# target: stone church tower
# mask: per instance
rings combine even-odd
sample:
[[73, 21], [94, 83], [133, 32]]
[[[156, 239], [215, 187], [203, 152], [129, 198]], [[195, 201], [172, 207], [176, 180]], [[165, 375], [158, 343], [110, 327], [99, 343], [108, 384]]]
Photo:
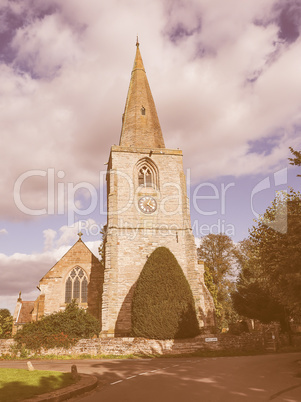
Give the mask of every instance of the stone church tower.
[[175, 255], [190, 285], [195, 301], [200, 327], [214, 327], [214, 307], [211, 295], [204, 284], [204, 269], [197, 261], [196, 248], [190, 222], [189, 202], [186, 191], [186, 182], [183, 168], [182, 151], [165, 148], [163, 137], [153, 98], [151, 93], [137, 41], [137, 48], [122, 123], [120, 142], [118, 146], [112, 146], [108, 163], [107, 180], [107, 231], [105, 247], [105, 266], [102, 305], [102, 334], [108, 336], [128, 336], [131, 330], [131, 302], [135, 284], [149, 256], [157, 247], [165, 246]]

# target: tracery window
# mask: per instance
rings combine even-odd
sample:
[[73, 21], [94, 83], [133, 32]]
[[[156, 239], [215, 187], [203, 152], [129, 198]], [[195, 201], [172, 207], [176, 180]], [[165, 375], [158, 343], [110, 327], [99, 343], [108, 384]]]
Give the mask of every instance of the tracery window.
[[153, 161], [149, 158], [144, 158], [139, 161], [138, 162], [136, 166], [138, 174], [138, 186], [145, 187], [151, 187], [157, 189], [158, 189], [158, 171], [157, 167]]
[[79, 267], [75, 267], [70, 273], [66, 281], [65, 288], [65, 303], [70, 303], [74, 299], [81, 303], [87, 303], [88, 289], [88, 281], [85, 273], [83, 269]]
[[144, 166], [139, 170], [138, 177], [138, 182], [139, 186], [148, 187], [153, 187], [153, 181], [152, 173], [149, 167], [145, 166]]

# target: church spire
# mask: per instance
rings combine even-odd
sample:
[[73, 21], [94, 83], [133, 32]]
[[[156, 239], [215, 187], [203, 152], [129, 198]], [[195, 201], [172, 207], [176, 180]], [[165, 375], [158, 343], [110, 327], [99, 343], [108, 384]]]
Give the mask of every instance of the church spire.
[[145, 71], [139, 47], [139, 42], [137, 36], [136, 49], [136, 54], [135, 58], [124, 112], [123, 117], [120, 141], [120, 146], [143, 148], [165, 148], [165, 146], [159, 121], [157, 114], [155, 105], [148, 82]]

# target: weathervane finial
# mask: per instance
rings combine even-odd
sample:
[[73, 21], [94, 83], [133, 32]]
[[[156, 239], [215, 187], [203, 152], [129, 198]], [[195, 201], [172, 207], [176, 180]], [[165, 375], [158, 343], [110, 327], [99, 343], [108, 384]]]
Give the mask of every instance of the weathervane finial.
[[139, 47], [139, 41], [138, 36], [137, 34], [136, 46]]
[[83, 233], [81, 232], [78, 233], [79, 239], [80, 241], [81, 239], [81, 238], [83, 235]]

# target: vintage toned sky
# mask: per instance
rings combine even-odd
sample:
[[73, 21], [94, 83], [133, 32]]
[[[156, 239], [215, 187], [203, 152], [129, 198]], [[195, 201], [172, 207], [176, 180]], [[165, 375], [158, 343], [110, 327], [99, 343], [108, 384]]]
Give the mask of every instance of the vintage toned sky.
[[[25, 300], [36, 298], [38, 281], [77, 239], [78, 223], [73, 227], [68, 226], [73, 217], [65, 212], [72, 207], [74, 194], [76, 208], [89, 211], [75, 217], [75, 221], [84, 220], [90, 223], [90, 235], [85, 233], [83, 238], [96, 254], [99, 243], [99, 226], [105, 223], [103, 177], [111, 145], [118, 144], [123, 111], [135, 52], [136, 35], [139, 34], [140, 48], [161, 124], [166, 147], [183, 149], [185, 171], [188, 179], [193, 229], [196, 237], [224, 231], [238, 241], [247, 236], [257, 214], [263, 213], [274, 197], [276, 190], [284, 190], [291, 186], [300, 191], [301, 179], [295, 178], [299, 170], [288, 166], [289, 146], [300, 150], [301, 100], [301, 4], [300, 0], [174, 0], [122, 0], [103, 1], [99, 0], [0, 0], [0, 138], [1, 142], [0, 217], [0, 308], [9, 307], [12, 311], [20, 289]], [[92, 185], [97, 197], [97, 206], [89, 208]]]

